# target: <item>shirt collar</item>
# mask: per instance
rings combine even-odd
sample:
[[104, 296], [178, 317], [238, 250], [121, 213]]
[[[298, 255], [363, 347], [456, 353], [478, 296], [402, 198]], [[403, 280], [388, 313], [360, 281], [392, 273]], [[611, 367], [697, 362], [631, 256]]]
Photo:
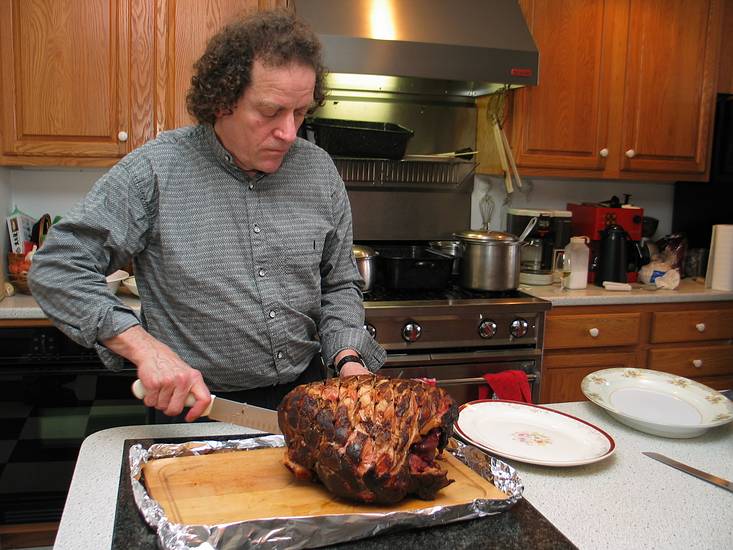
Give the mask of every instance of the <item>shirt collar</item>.
[[248, 180], [259, 180], [267, 174], [257, 171], [252, 175], [242, 170], [235, 162], [232, 154], [222, 145], [217, 136], [212, 125], [205, 124], [201, 126], [203, 130], [205, 141], [209, 147], [217, 161], [228, 171], [238, 177]]

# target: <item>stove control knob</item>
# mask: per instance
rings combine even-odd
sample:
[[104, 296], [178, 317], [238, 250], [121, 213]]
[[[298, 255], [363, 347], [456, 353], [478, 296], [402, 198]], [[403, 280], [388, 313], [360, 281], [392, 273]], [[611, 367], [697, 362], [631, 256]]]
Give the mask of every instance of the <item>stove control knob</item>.
[[527, 321], [521, 318], [517, 318], [511, 323], [510, 332], [513, 337], [518, 338], [525, 336], [527, 334], [529, 325]]
[[489, 339], [495, 336], [497, 331], [497, 325], [494, 321], [488, 320], [482, 320], [478, 328], [478, 331], [480, 336], [485, 339]]
[[420, 338], [422, 329], [418, 323], [414, 322], [409, 322], [405, 324], [402, 330], [402, 338], [407, 342], [415, 342]]
[[372, 325], [369, 323], [364, 323], [364, 328], [372, 338], [376, 338], [376, 328]]

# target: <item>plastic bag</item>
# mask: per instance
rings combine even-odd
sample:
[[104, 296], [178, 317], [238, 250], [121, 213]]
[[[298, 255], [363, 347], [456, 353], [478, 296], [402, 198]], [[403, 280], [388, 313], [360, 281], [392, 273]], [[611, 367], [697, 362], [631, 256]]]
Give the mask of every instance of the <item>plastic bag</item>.
[[685, 265], [685, 259], [687, 248], [687, 237], [683, 234], [679, 233], [666, 236], [656, 242], [659, 249], [659, 261], [669, 265], [671, 269], [678, 269], [680, 277], [686, 277], [684, 269]]
[[642, 284], [654, 284], [657, 278], [664, 276], [669, 271], [673, 268], [671, 265], [667, 263], [658, 261], [654, 261], [641, 267], [639, 273], [639, 279]]

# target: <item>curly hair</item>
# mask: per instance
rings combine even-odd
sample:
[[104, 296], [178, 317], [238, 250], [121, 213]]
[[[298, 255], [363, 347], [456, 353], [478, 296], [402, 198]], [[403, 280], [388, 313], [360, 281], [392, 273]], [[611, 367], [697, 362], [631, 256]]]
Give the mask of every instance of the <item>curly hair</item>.
[[194, 65], [194, 73], [186, 99], [188, 112], [200, 123], [214, 124], [217, 113], [231, 113], [234, 106], [250, 83], [253, 61], [257, 59], [269, 66], [279, 67], [292, 62], [296, 62], [312, 67], [315, 72], [314, 108], [321, 105], [325, 99], [324, 79], [326, 71], [323, 65], [320, 41], [310, 27], [286, 10], [274, 10], [266, 12], [260, 12], [227, 25], [209, 40], [206, 50]]

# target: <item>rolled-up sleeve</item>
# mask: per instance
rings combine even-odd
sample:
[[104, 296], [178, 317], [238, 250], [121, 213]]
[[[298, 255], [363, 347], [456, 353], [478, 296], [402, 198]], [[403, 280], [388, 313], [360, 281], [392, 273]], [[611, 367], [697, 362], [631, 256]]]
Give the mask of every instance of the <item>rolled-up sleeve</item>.
[[351, 210], [345, 187], [334, 167], [334, 178], [338, 181], [332, 197], [332, 207], [333, 229], [329, 234], [325, 242], [321, 267], [322, 289], [321, 318], [319, 327], [324, 359], [331, 365], [337, 353], [345, 349], [354, 349], [362, 356], [368, 369], [375, 373], [383, 364], [386, 356], [385, 351], [364, 328], [364, 308], [359, 283], [361, 279], [352, 250], [353, 243]]
[[89, 348], [94, 347], [107, 368], [116, 369], [122, 367], [122, 360], [99, 343], [117, 335], [140, 322], [136, 314], [109, 290], [105, 276], [127, 265], [133, 256], [142, 249], [151, 226], [151, 215], [142, 185], [146, 175], [139, 170], [133, 175], [124, 161], [114, 167], [96, 183], [84, 199], [62, 220], [52, 227], [42, 247], [34, 255], [29, 275], [29, 283], [32, 294], [50, 320], [65, 334], [79, 344]]

